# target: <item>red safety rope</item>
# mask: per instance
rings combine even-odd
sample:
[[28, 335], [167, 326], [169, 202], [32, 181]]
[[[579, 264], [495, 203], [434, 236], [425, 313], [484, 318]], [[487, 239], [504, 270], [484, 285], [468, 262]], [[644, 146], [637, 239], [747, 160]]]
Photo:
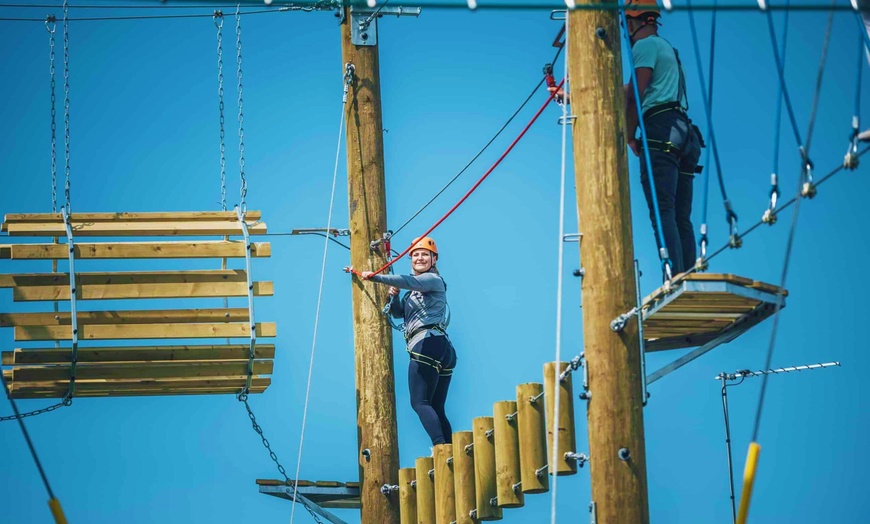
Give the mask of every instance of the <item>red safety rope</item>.
[[[451, 215], [482, 183], [508, 155], [536, 121], [554, 98], [559, 89], [565, 83], [564, 78], [558, 85], [556, 90], [553, 90], [546, 101], [515, 139], [498, 159], [471, 188], [450, 210], [423, 234], [419, 238], [426, 237]], [[373, 273], [375, 275], [379, 274], [387, 269], [411, 250], [415, 244], [413, 243], [402, 252]], [[345, 267], [345, 271], [361, 277], [362, 273], [351, 267]]]

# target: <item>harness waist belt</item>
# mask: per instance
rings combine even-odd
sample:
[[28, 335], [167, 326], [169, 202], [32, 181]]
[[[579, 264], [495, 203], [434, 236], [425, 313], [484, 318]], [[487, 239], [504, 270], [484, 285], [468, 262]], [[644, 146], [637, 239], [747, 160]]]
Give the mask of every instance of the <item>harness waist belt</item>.
[[446, 331], [438, 325], [425, 325], [420, 327], [419, 327], [410, 333], [405, 333], [405, 338], [406, 342], [410, 341], [413, 337], [422, 332], [428, 330], [434, 330], [438, 331], [446, 336]]
[[667, 103], [659, 104], [652, 107], [643, 113], [643, 119], [647, 119], [651, 117], [664, 112], [669, 111], [675, 110], [683, 113], [685, 112], [680, 102], [669, 102]]

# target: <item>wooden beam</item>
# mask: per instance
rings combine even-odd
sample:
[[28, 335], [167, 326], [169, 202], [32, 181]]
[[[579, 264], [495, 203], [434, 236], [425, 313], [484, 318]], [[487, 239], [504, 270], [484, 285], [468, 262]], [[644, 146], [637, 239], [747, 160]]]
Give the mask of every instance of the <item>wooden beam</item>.
[[[108, 324], [104, 325], [92, 324], [79, 326], [78, 331], [79, 340], [121, 340], [144, 339], [180, 339], [203, 338], [229, 338], [250, 337], [250, 325], [246, 322], [241, 323], [204, 323], [198, 324], [176, 323], [152, 324]], [[72, 340], [72, 335], [70, 326], [15, 326], [14, 331], [14, 340], [21, 341]], [[276, 324], [272, 322], [256, 323], [256, 337], [276, 337]]]
[[[77, 273], [77, 300], [152, 298], [240, 297], [247, 296], [247, 282], [245, 270], [208, 270], [196, 271], [93, 273]], [[39, 301], [70, 300], [69, 274], [61, 273], [37, 274], [0, 275], [0, 288], [13, 287], [13, 297], [15, 301]], [[274, 292], [272, 282], [254, 282], [254, 296], [271, 296]]]
[[[247, 375], [248, 362], [236, 361], [225, 362], [171, 362], [147, 363], [79, 364], [76, 369], [76, 380], [148, 379], [225, 377]], [[54, 366], [30, 366], [16, 367], [12, 369], [12, 380], [19, 383], [26, 382], [62, 381], [70, 379], [70, 367], [66, 365], [56, 365]], [[273, 360], [254, 360], [253, 371], [254, 375], [271, 374], [273, 369]]]
[[[79, 325], [100, 324], [144, 324], [177, 323], [230, 322], [247, 322], [249, 318], [248, 308], [218, 308], [216, 309], [157, 310], [134, 310], [78, 312], [77, 321]], [[42, 312], [38, 313], [0, 313], [0, 327], [27, 326], [69, 326], [71, 322], [71, 314], [67, 312]]]
[[[196, 236], [200, 235], [217, 236], [242, 236], [241, 227], [238, 222], [222, 221], [192, 221], [188, 222], [170, 221], [154, 221], [152, 222], [72, 222], [72, 232], [74, 237], [90, 237], [101, 236], [110, 237], [133, 236]], [[9, 236], [35, 236], [66, 237], [66, 230], [64, 224], [60, 222], [28, 222], [16, 223], [6, 223]], [[262, 235], [267, 233], [267, 225], [262, 222], [249, 222], [249, 234], [254, 235]]]
[[[164, 221], [237, 221], [237, 215], [235, 211], [209, 211], [207, 212], [127, 212], [113, 213], [109, 212], [101, 213], [72, 213], [70, 217], [72, 222], [128, 222], [143, 221], [147, 222]], [[4, 223], [62, 222], [63, 218], [61, 213], [9, 213], [4, 216]], [[245, 218], [249, 220], [260, 220], [263, 212], [254, 210], [246, 213]]]
[[[233, 345], [195, 345], [173, 346], [153, 346], [81, 348], [77, 351], [77, 359], [78, 363], [141, 362], [152, 362], [171, 361], [186, 362], [195, 361], [248, 360], [249, 344], [235, 344]], [[69, 363], [71, 359], [71, 348], [17, 348], [12, 351], [2, 351], [2, 365], [53, 364]], [[255, 349], [255, 359], [273, 359], [275, 355], [275, 344], [256, 344]]]
[[[87, 243], [75, 244], [74, 249], [76, 259], [149, 259], [210, 258], [245, 258], [245, 243], [239, 239], [230, 241], [177, 242], [136, 242], [114, 243]], [[18, 244], [0, 245], [0, 259], [31, 260], [64, 260], [68, 258], [68, 248], [65, 244]], [[252, 243], [252, 257], [271, 257], [271, 245], [267, 242]]]

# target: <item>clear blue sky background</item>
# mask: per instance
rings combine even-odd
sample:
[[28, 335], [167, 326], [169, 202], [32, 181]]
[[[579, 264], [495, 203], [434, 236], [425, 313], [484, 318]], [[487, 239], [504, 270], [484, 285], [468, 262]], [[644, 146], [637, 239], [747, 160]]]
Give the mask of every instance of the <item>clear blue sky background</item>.
[[[763, 523], [862, 522], [870, 508], [860, 477], [870, 457], [866, 443], [869, 401], [863, 381], [870, 359], [862, 329], [868, 287], [864, 277], [868, 159], [858, 172], [839, 174], [802, 205], [774, 367], [841, 360], [842, 368], [771, 377], [760, 434], [763, 449], [750, 520]], [[199, 19], [71, 22], [71, 158], [73, 207], [78, 211], [219, 210], [216, 30], [209, 15]], [[27, 421], [53, 487], [72, 523], [288, 522], [291, 503], [259, 494], [254, 479], [280, 477], [242, 407], [233, 397], [77, 399], [73, 406]], [[492, 414], [492, 402], [514, 398], [516, 384], [542, 380], [542, 365], [554, 358], [561, 133], [554, 104], [492, 177], [434, 234], [444, 255], [438, 263], [451, 288], [452, 334], [459, 356], [447, 409], [455, 430], [470, 429], [472, 417]], [[531, 91], [554, 52], [551, 43], [560, 26], [541, 11], [425, 10], [420, 18], [384, 18], [379, 24], [389, 227], [396, 229], [475, 154]], [[271, 232], [325, 226], [341, 108], [342, 72], [339, 30], [332, 14], [291, 12], [243, 16], [245, 151], [249, 209], [262, 210]], [[768, 322], [651, 386], [645, 422], [651, 516], [654, 523], [725, 523], [731, 519], [718, 372], [762, 368], [773, 322]], [[715, 68], [714, 119], [728, 191], [745, 229], [765, 210], [772, 166], [776, 73], [764, 15], [755, 12], [720, 14]], [[320, 238], [276, 236], [271, 259], [254, 261], [256, 278], [275, 281], [275, 297], [257, 300], [258, 320], [278, 322], [277, 355], [272, 387], [250, 401], [273, 447], [292, 476], [296, 469], [323, 244]], [[41, 22], [2, 22], [0, 26], [0, 123], [0, 211], [50, 212], [48, 35]], [[346, 250], [330, 245], [301, 472], [301, 479], [352, 481], [357, 474], [352, 325]], [[859, 39], [853, 14], [837, 14], [811, 151], [819, 176], [840, 163], [847, 146], [856, 88]], [[16, 424], [0, 424], [0, 522], [50, 522], [46, 495]], [[791, 15], [786, 73], [801, 132], [805, 136], [827, 14], [818, 12]], [[713, 261], [711, 269], [777, 283], [782, 267], [790, 211], [776, 225], [753, 232], [740, 251], [728, 251]], [[433, 223], [486, 170], [546, 98], [542, 90], [509, 129], [466, 175], [396, 239], [403, 246]], [[407, 400], [406, 355], [399, 335], [394, 342], [401, 466], [429, 453], [429, 442]], [[229, 199], [239, 200], [234, 21], [228, 17], [224, 30]], [[583, 349], [576, 243], [565, 251], [562, 353], [567, 359]], [[657, 257], [638, 178], [638, 160], [631, 158], [632, 214], [645, 294], [656, 287]], [[757, 377], [730, 391], [736, 474], [740, 477], [761, 382]], [[665, 14], [662, 31], [683, 53], [694, 120], [706, 127], [686, 14]], [[586, 522], [590, 493], [588, 469], [558, 481], [558, 522]], [[785, 197], [790, 197], [799, 172], [798, 154], [789, 127], [783, 127], [781, 171]], [[549, 523], [550, 495], [527, 496], [526, 508], [505, 512], [505, 522]], [[723, 208], [714, 183], [710, 187], [710, 237], [715, 248], [728, 239]], [[189, 10], [70, 10], [72, 17], [212, 13], [209, 7]], [[342, 149], [333, 225], [347, 226], [346, 181]], [[0, 18], [62, 16], [58, 1], [53, 8], [0, 9]], [[58, 24], [58, 130], [62, 179], [62, 27]], [[150, 263], [80, 263], [79, 271], [144, 269]], [[5, 262], [2, 272], [48, 272], [50, 263]], [[585, 405], [576, 401], [578, 451], [587, 451]], [[578, 231], [573, 185], [569, 179], [565, 231]], [[13, 305], [9, 290], [0, 294], [0, 309], [46, 310], [50, 304]], [[708, 61], [710, 15], [698, 15], [705, 65]], [[683, 352], [651, 354], [646, 364], [653, 371]], [[699, 178], [694, 220], [701, 225], [702, 184]], [[3, 350], [15, 347], [10, 329], [1, 331]], [[217, 307], [221, 301], [190, 300], [188, 307]], [[218, 268], [219, 260], [170, 267]], [[24, 411], [43, 407], [46, 401], [21, 401]], [[358, 522], [356, 511], [336, 511], [349, 522]], [[117, 307], [177, 307], [158, 302]], [[295, 521], [309, 521], [300, 507]]]

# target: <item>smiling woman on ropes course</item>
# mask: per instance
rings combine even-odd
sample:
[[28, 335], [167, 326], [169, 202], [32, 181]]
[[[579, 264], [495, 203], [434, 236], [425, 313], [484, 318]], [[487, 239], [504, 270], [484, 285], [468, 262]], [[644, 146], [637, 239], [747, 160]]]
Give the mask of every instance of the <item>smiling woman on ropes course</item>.
[[[390, 286], [390, 296], [389, 313], [396, 318], [403, 318], [405, 337], [410, 358], [408, 376], [411, 405], [418, 415], [433, 444], [452, 443], [452, 429], [445, 413], [445, 404], [453, 370], [457, 360], [454, 348], [446, 333], [449, 317], [446, 293], [447, 286], [436, 267], [438, 252], [435, 241], [429, 237], [415, 239], [410, 255], [413, 275], [393, 275], [375, 274], [369, 271], [362, 272], [362, 278]], [[399, 297], [399, 289], [409, 290], [403, 297]]]

